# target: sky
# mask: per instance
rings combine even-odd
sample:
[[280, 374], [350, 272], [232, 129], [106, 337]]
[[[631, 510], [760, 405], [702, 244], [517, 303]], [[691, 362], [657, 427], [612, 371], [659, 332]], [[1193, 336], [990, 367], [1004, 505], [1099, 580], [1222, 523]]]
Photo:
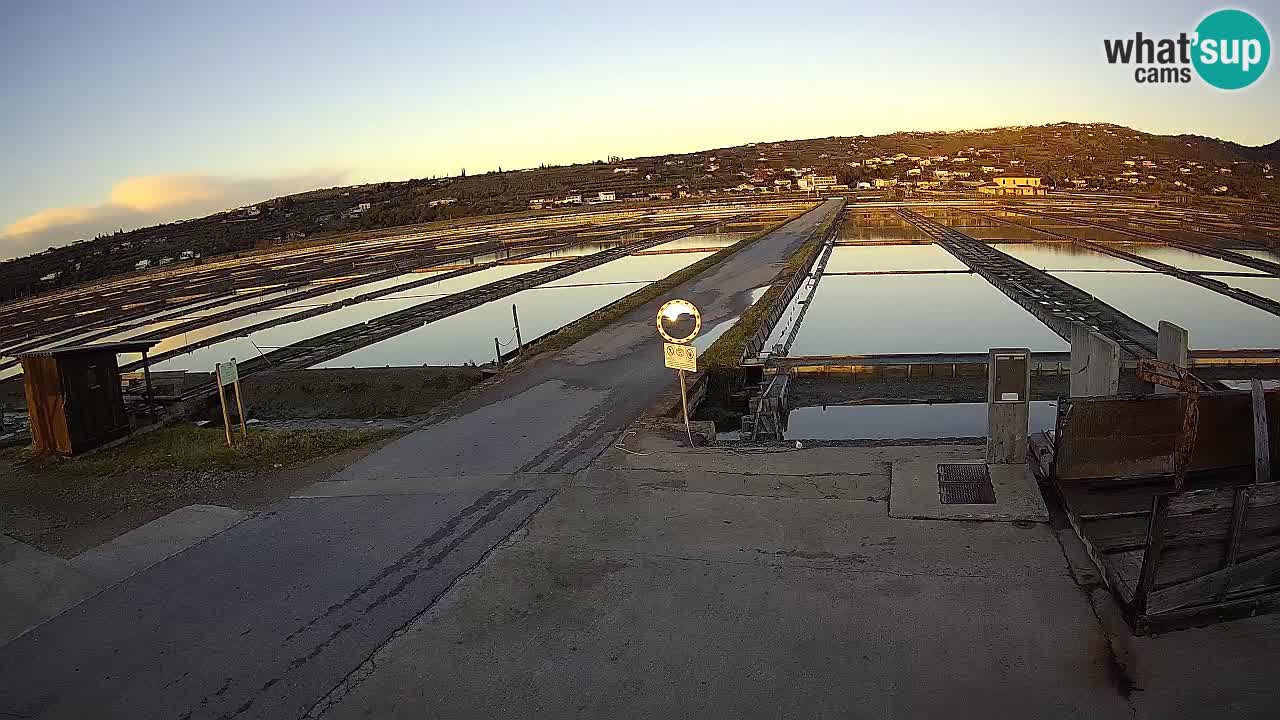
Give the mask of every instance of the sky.
[[[254, 2], [0, 0], [0, 260], [101, 233], [184, 218], [318, 187], [577, 162], [723, 147], [757, 141], [1058, 122], [1112, 122], [1155, 133], [1196, 133], [1256, 146], [1280, 138], [1280, 82], [1274, 67], [1248, 89], [1225, 93], [1196, 80], [1190, 85], [1138, 85], [1129, 69], [1106, 64], [1102, 39], [1187, 32], [1219, 4], [1183, 1], [1040, 3], [866, 2], [685, 2], [603, 3], [334, 1]], [[1259, 16], [1275, 38], [1280, 9], [1259, 3], [1231, 5]]]

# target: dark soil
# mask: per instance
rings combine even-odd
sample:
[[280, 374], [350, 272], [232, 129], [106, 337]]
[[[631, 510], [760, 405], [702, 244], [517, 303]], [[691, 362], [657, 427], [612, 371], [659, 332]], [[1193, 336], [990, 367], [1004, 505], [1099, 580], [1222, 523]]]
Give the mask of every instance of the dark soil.
[[442, 402], [482, 381], [487, 376], [477, 367], [405, 367], [401, 368], [375, 368], [273, 371], [256, 374], [245, 379], [242, 388], [247, 416], [261, 419], [336, 418], [365, 419], [408, 417], [425, 414]]
[[[0, 449], [0, 532], [50, 553], [68, 558], [182, 507], [193, 504], [213, 504], [254, 511], [285, 498], [301, 487], [327, 478], [387, 442], [388, 433], [330, 431], [316, 443], [314, 433], [304, 437], [311, 443], [269, 443], [282, 462], [240, 462], [210, 453], [211, 460], [197, 469], [174, 449], [174, 461], [168, 466], [155, 454], [168, 445], [139, 437], [117, 448], [66, 461], [32, 455], [27, 448]], [[128, 454], [140, 442], [148, 446], [139, 450], [136, 468], [120, 463], [115, 456]], [[222, 430], [207, 429], [217, 443]], [[167, 428], [148, 435], [166, 433]]]

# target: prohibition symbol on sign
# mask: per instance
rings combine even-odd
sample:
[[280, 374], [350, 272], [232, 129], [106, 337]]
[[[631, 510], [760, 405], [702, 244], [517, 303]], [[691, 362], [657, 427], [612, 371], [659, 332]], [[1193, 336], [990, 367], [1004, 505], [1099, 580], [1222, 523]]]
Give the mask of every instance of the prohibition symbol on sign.
[[696, 350], [694, 346], [671, 343], [664, 343], [664, 350], [665, 366], [669, 368], [691, 372], [696, 372]]

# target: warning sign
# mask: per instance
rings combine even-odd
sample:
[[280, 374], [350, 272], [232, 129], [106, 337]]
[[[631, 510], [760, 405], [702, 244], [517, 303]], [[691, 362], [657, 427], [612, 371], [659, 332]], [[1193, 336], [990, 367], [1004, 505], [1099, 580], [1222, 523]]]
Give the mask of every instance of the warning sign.
[[665, 367], [675, 369], [696, 372], [696, 351], [695, 346], [671, 343], [664, 343]]

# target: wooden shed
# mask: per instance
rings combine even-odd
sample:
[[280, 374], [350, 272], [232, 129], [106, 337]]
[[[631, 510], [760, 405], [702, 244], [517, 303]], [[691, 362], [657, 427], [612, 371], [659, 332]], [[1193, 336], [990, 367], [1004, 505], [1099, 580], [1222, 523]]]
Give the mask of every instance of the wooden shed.
[[[117, 353], [142, 353], [145, 361], [146, 354], [158, 341], [145, 340], [54, 348], [20, 353], [34, 449], [73, 456], [129, 434], [131, 426], [125, 409]], [[144, 363], [144, 373], [147, 379], [147, 398], [151, 398], [149, 370]]]

